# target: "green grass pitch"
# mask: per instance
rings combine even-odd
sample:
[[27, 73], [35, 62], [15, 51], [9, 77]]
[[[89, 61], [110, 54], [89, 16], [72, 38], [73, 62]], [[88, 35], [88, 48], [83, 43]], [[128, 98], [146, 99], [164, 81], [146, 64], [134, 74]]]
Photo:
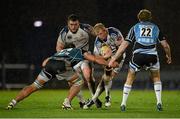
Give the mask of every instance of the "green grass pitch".
[[[63, 110], [61, 109], [61, 105], [63, 101], [67, 94], [68, 90], [43, 90], [43, 89], [37, 92], [36, 92], [21, 102], [12, 110], [5, 110], [5, 108], [9, 102], [18, 92], [18, 90], [8, 91], [0, 91], [0, 118], [45, 118], [43, 117], [50, 118], [48, 117], [55, 118], [179, 118], [180, 116], [180, 91], [163, 91], [162, 96], [163, 96], [162, 101], [163, 99], [163, 109], [165, 109], [161, 112], [157, 112], [155, 104], [156, 104], [154, 91], [152, 90], [132, 90], [129, 96], [129, 98], [127, 104], [127, 108], [126, 112], [121, 112], [120, 109], [120, 104], [122, 96], [122, 90], [112, 90], [112, 106], [108, 109], [103, 106], [101, 109], [97, 109], [94, 105], [91, 109], [87, 110], [80, 109], [79, 106], [77, 98], [74, 99], [72, 103], [74, 110]], [[89, 93], [87, 90], [82, 91], [85, 97], [85, 98], [89, 98]], [[103, 93], [100, 98], [104, 103], [104, 93]]]

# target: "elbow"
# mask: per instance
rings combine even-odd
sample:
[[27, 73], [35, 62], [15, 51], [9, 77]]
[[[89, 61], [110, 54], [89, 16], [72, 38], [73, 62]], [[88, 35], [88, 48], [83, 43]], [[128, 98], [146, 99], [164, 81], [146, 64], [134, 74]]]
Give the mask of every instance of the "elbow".
[[57, 53], [59, 51], [57, 45], [56, 48]]
[[57, 45], [56, 48], [56, 50], [57, 52], [62, 50], [64, 48]]
[[165, 49], [169, 49], [169, 45], [167, 43], [163, 45], [164, 50]]
[[56, 46], [56, 50], [57, 52], [60, 51], [59, 47]]

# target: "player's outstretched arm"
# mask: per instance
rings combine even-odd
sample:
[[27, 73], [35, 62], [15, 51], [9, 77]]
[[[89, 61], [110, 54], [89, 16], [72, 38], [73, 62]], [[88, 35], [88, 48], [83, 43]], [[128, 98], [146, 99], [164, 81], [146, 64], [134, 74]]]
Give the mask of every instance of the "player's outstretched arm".
[[[90, 54], [87, 52], [84, 53], [84, 58], [90, 61], [95, 62], [102, 65], [108, 66], [108, 62], [101, 56], [97, 56]], [[116, 62], [114, 62], [111, 67], [118, 67], [118, 63]]]
[[120, 46], [119, 47], [116, 53], [111, 59], [109, 62], [109, 66], [111, 66], [115, 61], [116, 60], [121, 56], [122, 56], [122, 55], [127, 47], [128, 47], [129, 43], [129, 42], [124, 40]]
[[84, 58], [90, 61], [95, 62], [102, 65], [106, 65], [107, 67], [108, 63], [108, 62], [102, 58], [103, 57], [93, 55], [87, 52], [84, 53]]

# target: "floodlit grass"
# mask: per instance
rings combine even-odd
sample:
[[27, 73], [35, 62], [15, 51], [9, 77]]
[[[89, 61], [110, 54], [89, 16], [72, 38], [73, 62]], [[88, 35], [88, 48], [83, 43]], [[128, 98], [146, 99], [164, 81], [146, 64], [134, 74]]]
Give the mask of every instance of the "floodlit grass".
[[[112, 90], [112, 106], [108, 109], [103, 106], [101, 109], [97, 109], [94, 105], [91, 109], [87, 110], [80, 109], [79, 106], [77, 98], [74, 99], [72, 103], [74, 110], [63, 110], [61, 109], [61, 105], [68, 92], [67, 90], [41, 90], [37, 92], [36, 92], [26, 99], [21, 102], [12, 110], [5, 110], [5, 108], [9, 102], [18, 92], [17, 90], [13, 91], [0, 91], [0, 118], [23, 118], [27, 117], [32, 118], [44, 118], [42, 117], [50, 118], [48, 117], [55, 118], [176, 118], [180, 117], [180, 91], [163, 91], [163, 105], [164, 111], [160, 112], [159, 113], [156, 109], [156, 104], [154, 91], [150, 90], [134, 90], [130, 93], [127, 105], [127, 111], [125, 112], [121, 112], [120, 109], [120, 104], [122, 96], [122, 90]], [[86, 89], [83, 93], [85, 97], [85, 98], [89, 98], [89, 93]], [[104, 103], [104, 93], [100, 98]]]

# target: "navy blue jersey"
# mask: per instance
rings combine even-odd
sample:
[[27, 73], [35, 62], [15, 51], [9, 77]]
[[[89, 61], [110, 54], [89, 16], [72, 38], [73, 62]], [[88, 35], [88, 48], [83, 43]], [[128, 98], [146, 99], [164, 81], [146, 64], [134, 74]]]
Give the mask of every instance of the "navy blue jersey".
[[140, 22], [138, 23], [131, 28], [125, 40], [131, 42], [133, 42], [134, 40], [133, 54], [136, 53], [146, 54], [150, 54], [157, 55], [157, 52], [156, 45], [160, 42], [158, 41], [163, 40], [162, 36], [158, 27], [158, 26], [153, 23], [149, 22]]
[[54, 54], [51, 58], [56, 60], [61, 59], [71, 64], [72, 67], [81, 61], [84, 60], [84, 59], [83, 52], [84, 54], [83, 50], [82, 50], [78, 48], [67, 48], [69, 49], [64, 49]]

